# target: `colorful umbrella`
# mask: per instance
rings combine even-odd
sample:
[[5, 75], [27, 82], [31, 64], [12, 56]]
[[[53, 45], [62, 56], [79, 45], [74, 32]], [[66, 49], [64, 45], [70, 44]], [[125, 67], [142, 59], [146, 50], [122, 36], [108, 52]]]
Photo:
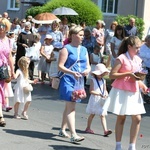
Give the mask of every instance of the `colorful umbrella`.
[[38, 24], [51, 24], [54, 20], [59, 21], [61, 20], [54, 15], [55, 14], [49, 13], [42, 13], [37, 15], [31, 20], [35, 23]]

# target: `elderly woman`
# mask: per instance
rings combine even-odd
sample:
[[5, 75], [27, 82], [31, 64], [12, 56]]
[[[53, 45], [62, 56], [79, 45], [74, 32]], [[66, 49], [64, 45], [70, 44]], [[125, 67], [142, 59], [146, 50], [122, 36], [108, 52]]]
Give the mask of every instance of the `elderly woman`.
[[43, 25], [38, 28], [38, 32], [41, 36], [40, 42], [42, 43], [40, 44], [44, 44], [44, 40], [46, 35], [49, 30], [51, 30], [51, 28], [49, 24], [41, 24]]
[[[147, 35], [145, 39], [145, 43], [141, 46], [139, 53], [139, 55], [143, 61], [143, 67], [144, 67], [148, 70], [148, 74], [146, 76], [146, 83], [147, 87], [150, 87], [150, 35]], [[144, 101], [148, 103], [150, 103], [150, 97], [148, 95], [144, 95]]]
[[101, 20], [97, 20], [96, 22], [96, 26], [94, 29], [93, 27], [92, 34], [96, 39], [96, 40], [99, 45], [101, 49], [101, 53], [103, 56], [104, 46], [103, 48], [104, 44], [104, 34], [103, 21]]
[[64, 73], [63, 77], [61, 79], [59, 88], [60, 98], [65, 101], [65, 109], [63, 115], [62, 123], [60, 132], [59, 133], [60, 136], [69, 138], [70, 137], [65, 130], [68, 125], [71, 135], [70, 141], [74, 143], [75, 142], [79, 142], [85, 139], [83, 138], [85, 137], [79, 137], [81, 136], [77, 135], [75, 128], [75, 110], [76, 102], [72, 100], [72, 94], [74, 90], [74, 87], [78, 79], [83, 76], [83, 77], [87, 75], [90, 71], [89, 59], [87, 49], [81, 45], [83, 38], [84, 32], [82, 27], [78, 26], [74, 26], [74, 27], [70, 29], [69, 33], [71, 37], [71, 43], [66, 45], [65, 46], [60, 52], [60, 55], [58, 65], [60, 71]]
[[59, 22], [57, 21], [53, 21], [51, 26], [51, 30], [47, 31], [49, 32], [47, 33], [51, 35], [53, 39], [52, 44], [54, 47], [55, 48], [62, 48], [63, 44], [63, 35], [61, 31], [59, 31]]
[[[14, 77], [14, 73], [13, 62], [11, 52], [11, 47], [10, 42], [7, 36], [6, 35], [6, 34], [10, 29], [11, 24], [10, 23], [6, 18], [0, 18], [0, 67], [1, 67], [5, 64], [10, 66], [11, 72], [11, 76]], [[5, 82], [4, 80], [0, 80], [0, 126], [4, 127], [6, 125], [5, 121], [3, 117], [2, 109], [2, 105], [6, 104], [5, 103], [4, 88], [4, 82]]]
[[[19, 59], [23, 56], [25, 56], [26, 50], [24, 49], [32, 46], [33, 46], [34, 42], [35, 44], [35, 39], [33, 33], [30, 32], [31, 27], [31, 23], [30, 22], [26, 22], [25, 25], [25, 27], [23, 31], [18, 35], [17, 42], [17, 48], [16, 57], [15, 68], [15, 72], [18, 68], [18, 64], [17, 64]], [[31, 61], [29, 67], [29, 76], [32, 81], [33, 79], [34, 63], [34, 62]]]

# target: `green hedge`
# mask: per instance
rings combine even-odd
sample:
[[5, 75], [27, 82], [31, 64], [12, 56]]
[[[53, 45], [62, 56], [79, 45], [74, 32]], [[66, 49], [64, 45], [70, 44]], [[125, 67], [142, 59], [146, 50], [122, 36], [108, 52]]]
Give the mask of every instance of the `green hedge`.
[[117, 24], [124, 25], [122, 26], [129, 24], [129, 19], [132, 18], [130, 17], [135, 18], [136, 24], [136, 26], [138, 30], [138, 35], [141, 40], [143, 36], [144, 26], [144, 22], [142, 18], [138, 18], [137, 16], [132, 15], [124, 16], [118, 15], [115, 20], [119, 23]]
[[[49, 1], [44, 5], [41, 7], [33, 7], [27, 10], [26, 15], [32, 15], [33, 17], [37, 14], [39, 14], [45, 12], [51, 12], [55, 9], [62, 6], [71, 8], [75, 10], [79, 15], [77, 16], [67, 16], [68, 19], [70, 23], [74, 23], [79, 24], [79, 23], [85, 21], [88, 26], [92, 26], [95, 25], [96, 20], [101, 19], [103, 19], [102, 13], [98, 6], [93, 2], [90, 0], [53, 0]], [[61, 19], [62, 16], [59, 16], [57, 17]]]

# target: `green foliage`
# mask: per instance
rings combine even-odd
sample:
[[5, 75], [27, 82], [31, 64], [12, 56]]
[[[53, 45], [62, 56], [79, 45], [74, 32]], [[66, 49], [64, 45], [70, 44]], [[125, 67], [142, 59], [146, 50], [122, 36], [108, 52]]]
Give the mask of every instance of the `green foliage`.
[[36, 6], [34, 7], [29, 8], [31, 9], [27, 9], [26, 13], [26, 17], [30, 15], [34, 17], [38, 14], [40, 14], [42, 11], [42, 7], [40, 6]]
[[[70, 23], [74, 23], [79, 24], [81, 22], [87, 22], [85, 23], [89, 26], [91, 26], [95, 25], [96, 20], [104, 18], [102, 17], [102, 13], [97, 5], [90, 0], [50, 0], [52, 1], [48, 1], [46, 4], [39, 8], [39, 7], [33, 7], [27, 10], [27, 15], [32, 15], [33, 17], [37, 14], [44, 12], [51, 12], [55, 9], [59, 7], [68, 7], [73, 9], [80, 15], [76, 16], [66, 16], [68, 19]], [[58, 16], [58, 18], [62, 19], [62, 16]], [[35, 10], [33, 9], [35, 8]]]
[[136, 26], [138, 30], [138, 35], [141, 40], [143, 36], [144, 26], [144, 22], [142, 18], [138, 18], [138, 17], [133, 15], [123, 16], [118, 15], [115, 20], [119, 23], [117, 24], [124, 25], [122, 26], [129, 24], [129, 19], [132, 18], [130, 17], [135, 18], [136, 24]]

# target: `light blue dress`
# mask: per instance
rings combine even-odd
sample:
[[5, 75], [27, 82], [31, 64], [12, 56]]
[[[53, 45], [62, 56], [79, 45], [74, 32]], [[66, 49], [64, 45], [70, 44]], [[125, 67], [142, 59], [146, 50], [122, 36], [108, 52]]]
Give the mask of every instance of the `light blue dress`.
[[[80, 47], [79, 60], [78, 57], [78, 54], [77, 47], [74, 47], [69, 44], [68, 43], [65, 47], [67, 48], [68, 52], [68, 57], [64, 65], [65, 65], [66, 68], [70, 68], [68, 67], [72, 66], [70, 69], [73, 71], [80, 72], [80, 73], [84, 71], [87, 67], [87, 54], [88, 56], [87, 49], [85, 47], [81, 46]], [[63, 100], [68, 101], [72, 101], [71, 98], [72, 93], [74, 90], [74, 86], [77, 80], [75, 79], [73, 75], [69, 74], [66, 74], [61, 78], [59, 87], [60, 99]], [[78, 61], [76, 60], [78, 59]]]

